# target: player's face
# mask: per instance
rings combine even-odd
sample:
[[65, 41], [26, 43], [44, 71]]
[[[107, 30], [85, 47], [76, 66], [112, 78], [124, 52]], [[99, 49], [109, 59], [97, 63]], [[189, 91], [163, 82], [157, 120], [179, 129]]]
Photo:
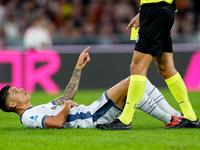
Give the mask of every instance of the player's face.
[[9, 97], [11, 100], [12, 101], [16, 102], [20, 104], [22, 104], [28, 102], [29, 102], [29, 101], [31, 97], [31, 95], [24, 90], [22, 89], [24, 88], [17, 89], [19, 88], [14, 87], [10, 87], [8, 91], [9, 95], [8, 99]]

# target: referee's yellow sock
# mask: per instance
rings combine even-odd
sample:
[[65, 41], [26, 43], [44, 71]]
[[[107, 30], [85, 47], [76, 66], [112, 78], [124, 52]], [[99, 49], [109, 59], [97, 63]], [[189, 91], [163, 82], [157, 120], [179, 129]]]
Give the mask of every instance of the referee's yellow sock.
[[122, 114], [119, 119], [121, 122], [127, 125], [131, 123], [132, 121], [133, 116], [138, 104], [140, 101], [144, 93], [146, 85], [146, 80], [147, 80], [146, 76], [136, 75], [131, 75], [129, 87], [127, 97], [126, 104]]
[[189, 99], [186, 87], [184, 81], [183, 82], [182, 78], [178, 72], [175, 75], [165, 80], [171, 92], [175, 98], [181, 108], [182, 111], [184, 115], [184, 118], [188, 119], [192, 121], [195, 121], [197, 118], [192, 107], [190, 102]]

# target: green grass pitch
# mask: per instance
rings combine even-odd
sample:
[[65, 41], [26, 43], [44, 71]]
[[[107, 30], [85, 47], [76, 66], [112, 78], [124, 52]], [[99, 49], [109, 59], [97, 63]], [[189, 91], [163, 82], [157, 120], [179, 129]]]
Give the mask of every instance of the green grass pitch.
[[[127, 150], [129, 149], [132, 150], [136, 149], [143, 150], [183, 150], [200, 149], [200, 129], [188, 129], [170, 130], [164, 129], [164, 124], [160, 121], [150, 116], [139, 110], [138, 109], [135, 113], [133, 120], [133, 130], [129, 131], [103, 131], [96, 129], [57, 129], [26, 129], [20, 122], [20, 117], [13, 113], [5, 113], [0, 110], [0, 150], [60, 150], [64, 149], [75, 150]], [[96, 101], [105, 90], [79, 90], [76, 95], [74, 101], [87, 105], [91, 104], [95, 99]], [[62, 93], [55, 95], [49, 95], [43, 92], [36, 92], [32, 94], [31, 103], [35, 105], [46, 103], [61, 95]], [[200, 116], [200, 92], [190, 92], [189, 94], [190, 100], [196, 113], [199, 118]], [[160, 89], [168, 101], [175, 109], [180, 110], [179, 106], [171, 94], [167, 89]]]

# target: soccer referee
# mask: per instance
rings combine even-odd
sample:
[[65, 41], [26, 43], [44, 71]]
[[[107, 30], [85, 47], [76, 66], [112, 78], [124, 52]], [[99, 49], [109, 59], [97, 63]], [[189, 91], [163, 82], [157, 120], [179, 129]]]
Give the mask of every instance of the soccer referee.
[[127, 31], [132, 25], [135, 29], [139, 28], [139, 35], [137, 39], [131, 65], [130, 67], [131, 75], [130, 83], [128, 92], [126, 105], [120, 118], [116, 120], [110, 124], [106, 124], [102, 125], [102, 129], [113, 130], [120, 130], [127, 129], [127, 127], [132, 121], [133, 116], [136, 108], [141, 99], [144, 92], [147, 78], [146, 77], [149, 66], [153, 59], [156, 63], [159, 74], [164, 78], [171, 92], [180, 106], [184, 116], [180, 123], [175, 126], [170, 127], [175, 129], [182, 128], [199, 128], [199, 120], [195, 114], [188, 97], [187, 89], [182, 78], [175, 68], [173, 58], [172, 40], [170, 31], [174, 22], [174, 12], [177, 12], [176, 5], [176, 0], [141, 0], [141, 7], [138, 14], [132, 19], [127, 27]]

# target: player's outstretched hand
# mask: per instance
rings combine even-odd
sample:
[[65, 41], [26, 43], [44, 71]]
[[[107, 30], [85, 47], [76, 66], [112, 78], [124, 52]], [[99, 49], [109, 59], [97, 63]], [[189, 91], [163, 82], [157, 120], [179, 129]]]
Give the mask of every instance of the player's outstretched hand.
[[90, 57], [88, 52], [86, 52], [90, 49], [89, 45], [87, 48], [83, 50], [84, 51], [80, 54], [76, 67], [76, 69], [82, 69], [86, 64], [86, 63], [90, 61]]
[[127, 30], [131, 27], [133, 26], [135, 29], [139, 28], [140, 25], [139, 22], [140, 13], [139, 13], [131, 20], [126, 29]]

